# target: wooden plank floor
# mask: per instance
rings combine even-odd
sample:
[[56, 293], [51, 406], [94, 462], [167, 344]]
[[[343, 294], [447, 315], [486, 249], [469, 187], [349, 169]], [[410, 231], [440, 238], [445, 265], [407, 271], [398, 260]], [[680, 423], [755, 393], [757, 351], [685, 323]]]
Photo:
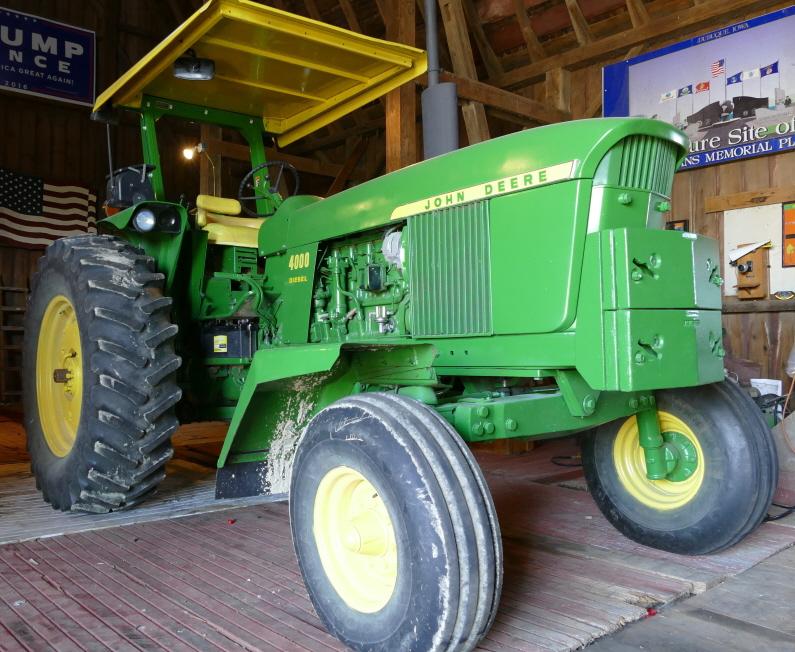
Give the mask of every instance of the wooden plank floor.
[[[292, 550], [286, 503], [270, 503], [68, 534], [0, 546], [0, 650], [318, 650], [341, 649], [338, 643], [324, 632], [308, 601]], [[785, 521], [767, 524], [738, 546], [720, 555], [693, 558], [662, 553], [627, 541], [610, 526], [571, 474], [578, 472], [550, 464], [550, 456], [574, 452], [571, 440], [544, 443], [529, 455], [506, 457], [485, 453], [478, 454], [495, 497], [504, 536], [506, 562], [505, 587], [497, 621], [480, 649], [493, 651], [572, 651], [647, 615], [649, 608], [657, 608], [713, 587], [795, 543], [795, 527]]]
[[778, 554], [755, 567], [696, 597], [676, 604], [654, 616], [632, 625], [596, 643], [588, 649], [594, 652], [637, 652], [641, 650], [653, 650], [657, 652], [706, 652], [795, 651], [795, 620], [792, 613], [795, 600], [795, 547]]

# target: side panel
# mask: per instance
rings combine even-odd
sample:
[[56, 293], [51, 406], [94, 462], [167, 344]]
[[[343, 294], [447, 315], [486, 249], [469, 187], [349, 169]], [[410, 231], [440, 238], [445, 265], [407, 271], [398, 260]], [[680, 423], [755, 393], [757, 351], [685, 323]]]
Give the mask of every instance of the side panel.
[[582, 252], [587, 224], [590, 189], [590, 181], [569, 181], [494, 199], [491, 203], [491, 233], [494, 334], [543, 333], [566, 330], [575, 318], [581, 268]]

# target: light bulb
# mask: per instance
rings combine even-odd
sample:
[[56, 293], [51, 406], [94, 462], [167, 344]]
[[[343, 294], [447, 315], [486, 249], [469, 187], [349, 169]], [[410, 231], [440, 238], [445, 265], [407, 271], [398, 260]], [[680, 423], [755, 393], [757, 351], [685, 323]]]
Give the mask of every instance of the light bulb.
[[192, 148], [183, 148], [182, 153], [183, 157], [187, 160], [191, 160], [194, 158], [195, 152], [195, 147], [190, 147]]

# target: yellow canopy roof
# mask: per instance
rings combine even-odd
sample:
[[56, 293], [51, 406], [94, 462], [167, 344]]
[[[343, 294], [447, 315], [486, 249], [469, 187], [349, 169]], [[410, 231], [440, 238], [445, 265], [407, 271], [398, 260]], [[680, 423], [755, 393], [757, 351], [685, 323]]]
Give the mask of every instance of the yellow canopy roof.
[[[276, 135], [280, 146], [287, 145], [424, 73], [428, 67], [425, 51], [408, 46], [373, 38], [246, 0], [210, 0], [98, 97], [94, 111], [110, 105], [139, 108], [144, 94], [187, 103], [262, 117], [265, 130]], [[173, 62], [189, 49], [193, 49], [197, 56], [215, 60], [215, 77], [208, 81], [178, 80], [172, 73]]]

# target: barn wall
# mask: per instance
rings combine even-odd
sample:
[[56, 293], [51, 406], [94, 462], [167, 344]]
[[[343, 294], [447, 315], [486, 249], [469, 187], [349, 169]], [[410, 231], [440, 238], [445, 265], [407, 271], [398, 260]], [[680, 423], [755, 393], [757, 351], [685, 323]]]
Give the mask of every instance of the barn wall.
[[[723, 212], [707, 213], [704, 209], [705, 200], [710, 197], [730, 195], [738, 192], [757, 191], [773, 187], [790, 186], [795, 175], [795, 153], [790, 152], [761, 157], [678, 173], [675, 177], [672, 206], [672, 215], [677, 219], [690, 219], [690, 230], [715, 238], [723, 245]], [[735, 309], [736, 304], [726, 300], [724, 318], [725, 348], [731, 356], [747, 359], [760, 365], [762, 376], [789, 381], [784, 372], [784, 366], [795, 338], [795, 306], [784, 303], [774, 306], [782, 310], [745, 313], [727, 312]], [[727, 283], [734, 283], [734, 272], [730, 269], [722, 271]], [[769, 308], [769, 301], [761, 306]]]
[[[83, 184], [98, 193], [100, 204], [104, 197], [104, 188], [108, 167], [105, 125], [90, 121], [90, 108], [9, 91], [0, 91], [0, 166], [20, 173], [43, 177], [46, 182]], [[164, 8], [167, 4], [158, 0], [139, 0], [132, 2], [109, 0], [66, 2], [59, 0], [3, 0], [6, 7], [93, 30], [97, 33], [97, 73], [96, 88], [98, 94], [172, 29], [176, 21], [173, 15]], [[198, 164], [183, 161], [179, 152], [187, 136], [180, 133], [166, 133], [161, 144], [164, 173], [169, 182], [168, 192], [175, 200], [183, 192], [189, 197], [198, 193]], [[137, 121], [134, 115], [126, 115], [118, 127], [111, 128], [115, 167], [142, 161]], [[26, 278], [39, 253], [17, 252], [10, 248], [0, 246], [0, 280], [7, 284], [5, 277], [12, 273], [15, 279]]]

